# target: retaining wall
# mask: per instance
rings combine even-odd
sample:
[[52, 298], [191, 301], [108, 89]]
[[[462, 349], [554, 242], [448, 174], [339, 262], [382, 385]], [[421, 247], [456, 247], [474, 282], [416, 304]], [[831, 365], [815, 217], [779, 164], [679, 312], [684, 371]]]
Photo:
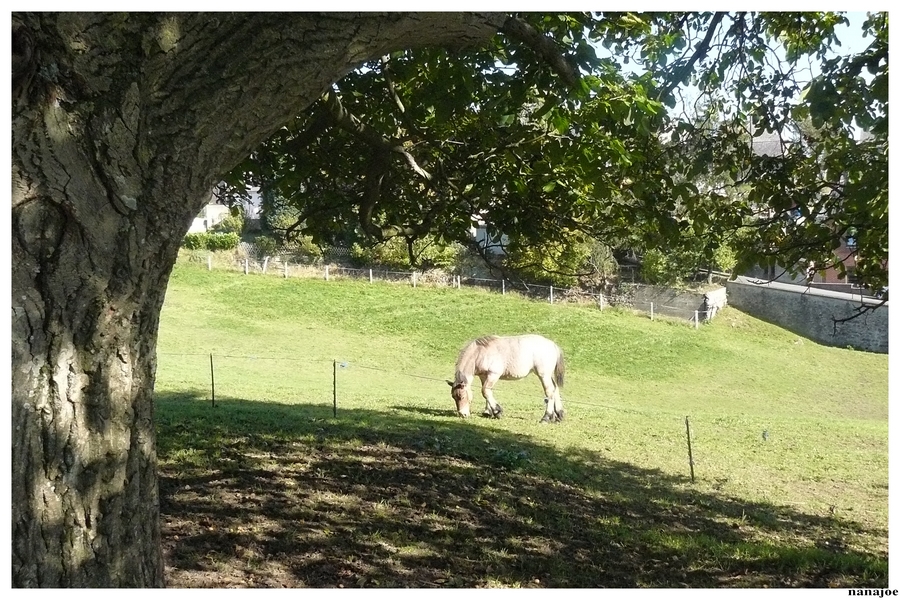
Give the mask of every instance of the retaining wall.
[[882, 301], [857, 295], [773, 282], [769, 283], [746, 277], [739, 277], [726, 283], [729, 304], [751, 315], [823, 344], [882, 353], [888, 353], [888, 303], [856, 318], [842, 323], [834, 323], [835, 319], [847, 318], [857, 313], [860, 306], [878, 306]]

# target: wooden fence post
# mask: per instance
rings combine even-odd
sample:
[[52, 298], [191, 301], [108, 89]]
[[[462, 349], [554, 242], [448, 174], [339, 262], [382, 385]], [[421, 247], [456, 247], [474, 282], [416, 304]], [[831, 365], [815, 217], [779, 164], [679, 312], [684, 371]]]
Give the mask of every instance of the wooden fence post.
[[270, 257], [268, 256], [267, 255], [264, 259], [263, 265], [262, 268], [262, 273], [265, 274], [267, 270], [267, 268], [268, 262]]
[[372, 283], [373, 281], [373, 273], [371, 268], [369, 268], [369, 283]]
[[654, 318], [654, 306], [652, 302], [650, 304], [650, 320], [652, 321]]
[[695, 329], [699, 328], [699, 311], [694, 310], [694, 323]]
[[209, 271], [213, 270], [212, 269], [212, 258], [211, 254], [208, 254], [207, 261], [207, 266]]
[[689, 461], [691, 480], [693, 484], [695, 482], [694, 467], [694, 462], [692, 456], [691, 433], [689, 419], [686, 415], [685, 420], [687, 436], [687, 440], [689, 459]]
[[210, 362], [211, 384], [211, 402], [213, 407], [215, 407], [215, 393], [214, 372], [214, 368], [213, 355], [211, 352], [209, 356], [210, 358]]
[[501, 280], [502, 286], [502, 295], [505, 295], [505, 279], [503, 279]]
[[244, 260], [244, 274], [247, 275], [249, 271], [249, 260], [250, 259], [246, 258]]
[[326, 265], [324, 271], [324, 277], [325, 281], [328, 281], [329, 279], [329, 267], [330, 266]]
[[288, 262], [286, 259], [283, 263], [283, 278], [287, 278], [288, 274]]
[[550, 304], [553, 304], [553, 287], [551, 284], [549, 287], [549, 300]]

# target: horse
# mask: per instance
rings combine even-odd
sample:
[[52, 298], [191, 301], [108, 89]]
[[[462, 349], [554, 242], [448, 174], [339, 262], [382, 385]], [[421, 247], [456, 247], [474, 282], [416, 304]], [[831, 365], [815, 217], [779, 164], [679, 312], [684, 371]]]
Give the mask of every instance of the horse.
[[482, 380], [481, 392], [487, 403], [482, 416], [498, 419], [504, 410], [494, 398], [492, 389], [498, 380], [518, 380], [533, 372], [539, 377], [545, 394], [545, 413], [540, 422], [562, 421], [564, 414], [560, 392], [563, 383], [565, 366], [562, 350], [556, 343], [540, 335], [529, 334], [508, 337], [490, 335], [481, 337], [466, 344], [460, 352], [456, 364], [456, 375], [453, 381], [447, 380], [459, 416], [465, 418], [469, 416], [472, 397], [471, 382], [476, 375]]

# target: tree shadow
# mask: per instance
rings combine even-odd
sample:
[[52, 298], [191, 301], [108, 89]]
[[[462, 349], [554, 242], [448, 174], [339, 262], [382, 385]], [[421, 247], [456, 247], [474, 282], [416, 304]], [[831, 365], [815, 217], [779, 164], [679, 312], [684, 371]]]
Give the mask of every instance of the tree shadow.
[[[161, 510], [169, 586], [460, 587], [502, 586], [521, 587], [886, 587], [887, 555], [869, 553], [846, 543], [855, 536], [887, 537], [886, 531], [870, 531], [836, 517], [805, 514], [790, 508], [698, 492], [684, 478], [610, 459], [586, 449], [564, 453], [527, 436], [489, 429], [459, 418], [423, 419], [405, 414], [343, 409], [336, 420], [327, 406], [262, 403], [236, 399], [220, 400], [215, 408], [188, 393], [157, 394]], [[449, 413], [423, 409], [427, 415]]]

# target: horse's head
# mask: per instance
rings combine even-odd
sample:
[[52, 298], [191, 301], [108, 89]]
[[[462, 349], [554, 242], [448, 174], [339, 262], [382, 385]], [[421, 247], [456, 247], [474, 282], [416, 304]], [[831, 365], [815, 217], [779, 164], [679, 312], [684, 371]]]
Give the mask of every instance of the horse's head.
[[448, 385], [451, 387], [451, 396], [455, 402], [458, 415], [466, 419], [470, 413], [470, 393], [469, 386], [464, 382], [447, 380]]

